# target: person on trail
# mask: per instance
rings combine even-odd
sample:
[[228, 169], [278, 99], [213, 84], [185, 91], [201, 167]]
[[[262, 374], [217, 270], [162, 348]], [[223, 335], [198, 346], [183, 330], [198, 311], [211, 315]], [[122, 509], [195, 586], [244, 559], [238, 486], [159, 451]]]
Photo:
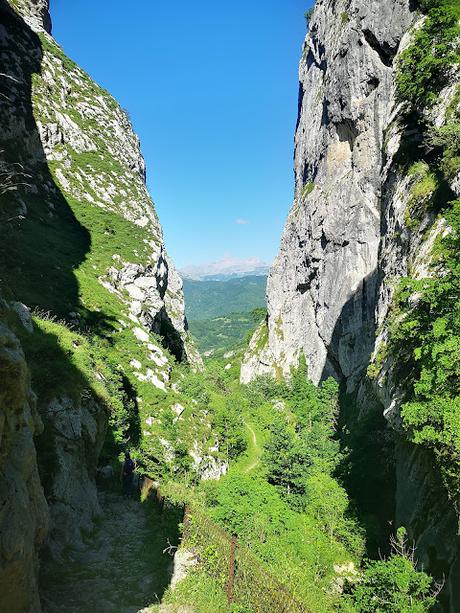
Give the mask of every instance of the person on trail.
[[134, 471], [136, 467], [135, 463], [132, 459], [129, 452], [127, 450], [125, 453], [125, 459], [122, 466], [121, 476], [122, 480], [122, 492], [124, 497], [128, 499], [132, 498], [131, 497], [134, 475]]

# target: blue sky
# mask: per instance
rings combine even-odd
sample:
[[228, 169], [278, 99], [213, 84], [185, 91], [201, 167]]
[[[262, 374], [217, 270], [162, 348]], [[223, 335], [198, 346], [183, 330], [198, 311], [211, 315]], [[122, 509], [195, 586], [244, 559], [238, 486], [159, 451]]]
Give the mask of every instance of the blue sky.
[[147, 162], [148, 184], [163, 226], [168, 251], [179, 267], [216, 260], [229, 255], [243, 259], [254, 256], [270, 262], [276, 254], [283, 225], [292, 200], [293, 188], [292, 155], [297, 106], [298, 79], [297, 71], [305, 29], [304, 11], [313, 3], [309, 0], [234, 0], [230, 2], [204, 0], [200, 2], [145, 0], [136, 1], [52, 0], [53, 33], [68, 55], [82, 66], [101, 85], [110, 91], [128, 111], [141, 141], [143, 154]]

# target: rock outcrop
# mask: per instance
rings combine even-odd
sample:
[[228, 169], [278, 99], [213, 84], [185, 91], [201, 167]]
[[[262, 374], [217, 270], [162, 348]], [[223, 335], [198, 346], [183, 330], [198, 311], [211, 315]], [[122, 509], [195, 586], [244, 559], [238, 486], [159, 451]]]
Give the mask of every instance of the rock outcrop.
[[[432, 455], [410, 443], [400, 429], [400, 409], [404, 396], [404, 381], [394, 375], [391, 355], [384, 357], [396, 282], [400, 277], [422, 278], [428, 276], [433, 244], [438, 235], [446, 231], [445, 221], [427, 209], [415, 223], [410, 224], [413, 188], [419, 178], [400, 163], [406, 147], [417, 149], [422, 139], [405, 115], [403, 106], [397, 103], [395, 79], [399, 59], [423, 21], [414, 2], [407, 0], [318, 0], [311, 18], [300, 64], [299, 112], [295, 138], [295, 200], [284, 229], [280, 250], [270, 272], [267, 290], [268, 316], [253, 336], [241, 368], [241, 381], [246, 383], [261, 373], [287, 377], [305, 354], [312, 380], [318, 382], [331, 375], [340, 381], [355, 403], [356, 419], [372, 410], [385, 416], [392, 428], [396, 449], [384, 462], [396, 466], [395, 522], [406, 526], [417, 543], [417, 557], [438, 577], [447, 576], [445, 592], [453, 612], [460, 606], [459, 582], [460, 550], [455, 514], [433, 466]], [[446, 111], [457, 100], [458, 80], [452, 75], [435, 106], [426, 111], [420, 123], [441, 126], [446, 122]], [[380, 373], [375, 377], [367, 377], [369, 363]], [[449, 188], [459, 196], [455, 177]]]
[[3, 59], [0, 80], [0, 229], [0, 277], [3, 311], [1, 324], [0, 429], [1, 434], [0, 523], [0, 609], [11, 613], [40, 610], [37, 588], [38, 553], [44, 542], [54, 558], [59, 558], [67, 544], [77, 545], [100, 511], [94, 477], [108, 425], [117, 444], [140, 445], [140, 422], [155, 419], [158, 400], [168, 393], [172, 362], [185, 360], [199, 366], [201, 359], [189, 340], [181, 280], [165, 250], [161, 226], [146, 187], [146, 170], [139, 143], [127, 114], [114, 99], [63, 53], [52, 37], [48, 0], [0, 0], [0, 51]]
[[12, 0], [10, 3], [20, 14], [24, 16], [33, 28], [36, 31], [42, 30], [51, 33], [51, 19], [49, 9], [49, 0]]
[[279, 253], [270, 271], [267, 290], [268, 330], [259, 330], [251, 345], [242, 368], [241, 381], [247, 382], [257, 374], [281, 372], [287, 376], [302, 352], [306, 357], [311, 378], [316, 382], [328, 374], [347, 379], [349, 386], [356, 385], [372, 351], [374, 338], [373, 329], [379, 245], [380, 241], [381, 174], [385, 131], [391, 122], [394, 94], [394, 62], [402, 39], [414, 19], [409, 0], [364, 2], [359, 0], [331, 1], [317, 2], [303, 51], [300, 69], [299, 115], [295, 138], [295, 199], [284, 230]]
[[0, 509], [0, 599], [1, 609], [12, 613], [27, 611], [35, 612], [40, 610], [37, 579], [38, 563], [37, 549], [43, 544], [48, 531], [49, 513], [38, 471], [34, 436], [43, 431], [43, 424], [36, 407], [37, 399], [31, 387], [30, 375], [20, 342], [8, 325], [8, 319], [14, 315], [5, 302], [0, 298]]

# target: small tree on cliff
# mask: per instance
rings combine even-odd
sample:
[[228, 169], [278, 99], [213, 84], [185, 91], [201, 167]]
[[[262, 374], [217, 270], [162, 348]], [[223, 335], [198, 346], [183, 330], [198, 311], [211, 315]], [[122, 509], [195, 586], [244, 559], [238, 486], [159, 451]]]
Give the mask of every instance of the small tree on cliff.
[[353, 612], [368, 613], [427, 613], [435, 603], [437, 595], [442, 587], [434, 583], [432, 578], [424, 572], [416, 570], [413, 547], [409, 547], [407, 543], [406, 530], [402, 527], [397, 530], [396, 538], [392, 538], [392, 555], [386, 560], [370, 561], [365, 569], [361, 579], [354, 588], [351, 596], [346, 596], [341, 611], [349, 613]]

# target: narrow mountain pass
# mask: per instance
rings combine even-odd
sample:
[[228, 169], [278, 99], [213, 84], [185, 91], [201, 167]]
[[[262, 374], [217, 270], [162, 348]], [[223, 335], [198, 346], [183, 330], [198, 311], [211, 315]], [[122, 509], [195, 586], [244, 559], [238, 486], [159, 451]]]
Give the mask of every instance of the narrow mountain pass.
[[44, 613], [135, 613], [149, 609], [150, 605], [159, 603], [164, 592], [170, 583], [173, 569], [173, 558], [163, 551], [170, 543], [178, 545], [178, 523], [181, 518], [171, 508], [165, 508], [162, 514], [154, 503], [142, 503], [138, 500], [126, 500], [120, 494], [112, 492], [102, 492], [99, 497], [103, 513], [92, 533], [85, 535], [83, 547], [71, 549], [67, 552], [63, 561], [42, 565], [42, 600]]

